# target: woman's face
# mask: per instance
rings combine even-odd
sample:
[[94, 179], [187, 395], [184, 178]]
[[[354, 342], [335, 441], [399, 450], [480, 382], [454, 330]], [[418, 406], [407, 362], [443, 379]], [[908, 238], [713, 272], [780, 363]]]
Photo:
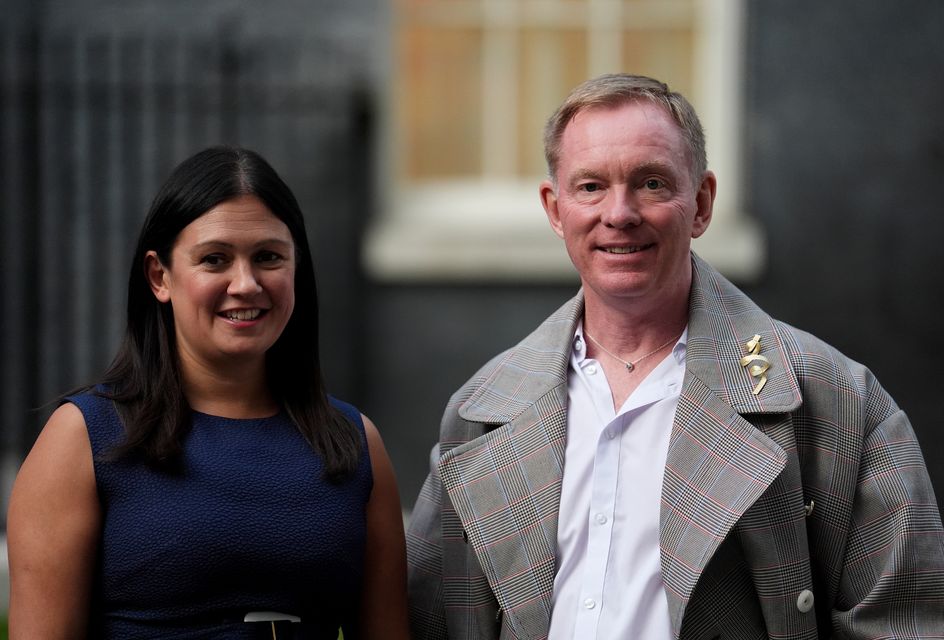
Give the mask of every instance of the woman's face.
[[291, 317], [294, 307], [294, 283], [296, 260], [294, 244], [289, 228], [255, 196], [242, 196], [219, 204], [192, 222], [179, 233], [171, 250], [170, 264], [162, 264], [153, 250], [146, 255], [146, 272], [155, 296], [162, 302], [171, 304], [175, 323], [176, 343], [182, 366], [193, 365], [212, 368], [237, 364], [259, 364], [264, 361], [264, 354], [278, 339]]

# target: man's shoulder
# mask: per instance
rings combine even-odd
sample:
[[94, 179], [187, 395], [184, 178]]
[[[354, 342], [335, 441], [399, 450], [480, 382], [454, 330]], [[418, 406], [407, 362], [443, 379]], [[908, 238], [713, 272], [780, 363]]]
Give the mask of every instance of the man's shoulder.
[[780, 320], [772, 318], [772, 323], [781, 339], [784, 351], [800, 379], [828, 374], [837, 375], [855, 380], [857, 385], [867, 385], [874, 382], [874, 376], [868, 367], [818, 336]]
[[514, 385], [518, 381], [537, 376], [546, 376], [552, 379], [565, 380], [569, 351], [567, 347], [572, 337], [583, 308], [583, 293], [578, 293], [549, 316], [528, 335], [514, 345], [493, 356], [462, 384], [450, 399], [446, 409], [446, 417], [457, 414], [461, 406], [482, 392], [483, 387], [495, 388], [500, 393], [508, 386]]
[[[802, 365], [811, 358], [829, 360], [834, 366], [854, 371], [864, 371], [865, 367], [845, 354], [822, 338], [771, 315], [750, 297], [699, 257], [693, 256], [695, 277], [693, 285], [693, 302], [690, 315], [699, 319], [698, 325], [700, 333], [709, 333], [716, 339], [740, 341], [750, 337], [745, 331], [748, 327], [772, 327], [780, 347], [792, 365]], [[735, 327], [736, 336], [727, 334], [726, 327]]]
[[899, 407], [868, 366], [848, 355], [832, 344], [808, 331], [796, 327], [786, 322], [772, 318], [772, 323], [785, 358], [793, 372], [803, 399], [802, 413], [813, 414], [834, 412], [839, 404], [849, 409], [854, 408], [864, 419], [863, 428], [868, 429], [898, 412]]
[[[768, 389], [776, 388], [774, 381], [781, 366], [789, 369], [789, 377], [782, 380], [795, 379], [795, 388], [807, 410], [819, 400], [835, 403], [836, 394], [851, 394], [863, 401], [888, 397], [886, 393], [868, 368], [822, 338], [771, 315], [737, 287], [698, 257], [694, 259], [695, 273], [690, 321], [694, 334], [689, 339], [700, 340], [689, 355], [708, 364], [710, 370], [717, 369], [715, 360], [727, 357], [728, 353], [745, 353], [746, 342], [754, 334], [762, 335], [760, 353], [775, 363], [768, 375], [771, 379]], [[894, 408], [889, 402], [883, 413]]]

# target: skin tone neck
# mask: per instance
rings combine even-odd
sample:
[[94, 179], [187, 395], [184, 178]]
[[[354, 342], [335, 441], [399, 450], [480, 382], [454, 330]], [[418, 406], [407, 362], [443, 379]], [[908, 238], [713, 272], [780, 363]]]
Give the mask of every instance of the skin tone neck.
[[585, 290], [584, 327], [596, 340], [625, 360], [632, 361], [650, 351], [674, 336], [680, 335], [688, 320], [688, 298], [690, 287], [690, 278], [688, 286], [672, 298], [660, 300], [658, 306], [641, 304], [625, 310], [622, 305], [608, 304], [589, 290]]
[[278, 412], [278, 406], [270, 393], [266, 379], [264, 357], [251, 364], [242, 361], [232, 368], [212, 367], [190, 358], [182, 353], [179, 360], [183, 389], [189, 403], [194, 410], [203, 413], [232, 418], [254, 418], [271, 416]]
[[[625, 364], [599, 348], [592, 340], [586, 340], [587, 356], [598, 361], [603, 368], [609, 384], [615, 412], [619, 410], [633, 392], [658, 365], [672, 349], [676, 341], [672, 339], [682, 333], [688, 321], [688, 290], [685, 295], [672, 303], [667, 303], [656, 313], [645, 313], [642, 309], [635, 312], [624, 312], [602, 302], [597, 296], [585, 295], [584, 331], [621, 359], [635, 363], [633, 371], [628, 371]], [[664, 344], [662, 348], [640, 361], [636, 361]]]

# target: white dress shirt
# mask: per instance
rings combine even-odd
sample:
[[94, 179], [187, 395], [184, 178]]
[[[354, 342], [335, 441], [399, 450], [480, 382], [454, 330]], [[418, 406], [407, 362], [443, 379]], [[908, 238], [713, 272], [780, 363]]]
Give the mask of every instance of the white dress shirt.
[[641, 638], [648, 640], [672, 639], [668, 606], [661, 574], [659, 538], [661, 488], [671, 429], [685, 372], [686, 329], [673, 349], [629, 396], [618, 412], [614, 411], [612, 396], [603, 368], [596, 360], [587, 358], [581, 323], [575, 334], [568, 378], [567, 441], [557, 537], [557, 562], [549, 640]]

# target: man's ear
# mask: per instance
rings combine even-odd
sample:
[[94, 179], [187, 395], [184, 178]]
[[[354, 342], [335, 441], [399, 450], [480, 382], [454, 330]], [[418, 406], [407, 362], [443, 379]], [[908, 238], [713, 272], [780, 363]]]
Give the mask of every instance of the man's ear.
[[549, 179], [542, 182], [539, 189], [542, 205], [545, 211], [550, 224], [555, 233], [562, 238], [564, 237], [563, 230], [559, 215], [557, 195], [553, 183]]
[[692, 228], [692, 238], [698, 238], [706, 231], [712, 218], [713, 206], [716, 194], [716, 178], [712, 171], [706, 171], [696, 194], [696, 203], [697, 207]]
[[170, 292], [167, 282], [167, 272], [164, 266], [161, 262], [155, 251], [151, 250], [146, 253], [144, 260], [144, 268], [145, 274], [152, 292], [159, 302], [165, 303], [170, 301]]

